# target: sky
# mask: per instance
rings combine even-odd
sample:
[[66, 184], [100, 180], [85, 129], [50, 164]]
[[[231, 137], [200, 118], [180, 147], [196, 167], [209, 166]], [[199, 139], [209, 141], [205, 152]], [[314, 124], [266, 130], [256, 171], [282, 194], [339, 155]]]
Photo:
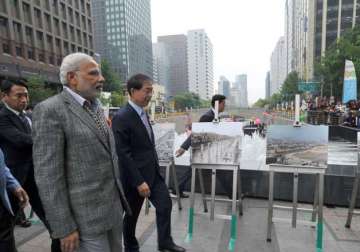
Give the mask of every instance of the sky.
[[270, 60], [271, 54], [278, 40], [284, 33], [284, 22], [285, 0], [151, 0], [152, 16], [152, 30], [153, 42], [157, 42], [157, 36], [177, 34], [186, 34], [188, 30], [197, 29], [205, 29], [213, 45], [214, 57], [214, 83], [216, 87], [219, 76], [223, 75], [228, 79], [233, 82], [238, 74], [248, 74], [248, 97], [250, 104], [260, 98], [264, 98], [265, 94], [265, 82], [266, 74], [270, 69]]

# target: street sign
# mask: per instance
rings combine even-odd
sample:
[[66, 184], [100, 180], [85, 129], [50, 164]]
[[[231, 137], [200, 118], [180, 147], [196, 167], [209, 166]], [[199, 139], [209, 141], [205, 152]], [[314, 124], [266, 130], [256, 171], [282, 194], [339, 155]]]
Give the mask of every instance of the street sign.
[[319, 91], [320, 87], [320, 82], [304, 82], [300, 81], [302, 82], [298, 82], [298, 90], [303, 92], [316, 93]]

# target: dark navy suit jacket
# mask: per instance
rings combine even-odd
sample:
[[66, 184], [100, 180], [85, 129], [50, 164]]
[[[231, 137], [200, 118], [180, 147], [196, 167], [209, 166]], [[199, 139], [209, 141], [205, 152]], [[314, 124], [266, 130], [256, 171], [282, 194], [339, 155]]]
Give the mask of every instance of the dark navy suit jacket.
[[140, 185], [145, 182], [151, 187], [153, 185], [156, 175], [160, 175], [159, 168], [158, 158], [155, 147], [154, 139], [154, 135], [151, 128], [151, 138], [149, 135], [140, 117], [133, 107], [129, 104], [119, 110], [112, 120], [112, 127], [115, 139], [117, 152], [119, 159], [121, 172], [121, 176], [125, 192], [129, 186], [133, 189], [135, 189]]

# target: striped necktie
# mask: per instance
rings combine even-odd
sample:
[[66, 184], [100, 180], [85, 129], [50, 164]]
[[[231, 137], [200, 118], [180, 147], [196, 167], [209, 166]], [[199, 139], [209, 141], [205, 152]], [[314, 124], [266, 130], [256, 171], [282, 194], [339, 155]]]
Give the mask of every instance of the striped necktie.
[[106, 121], [105, 117], [101, 108], [100, 107], [94, 108], [92, 110], [90, 102], [86, 101], [84, 103], [84, 107], [94, 120], [97, 128], [100, 132], [104, 138], [104, 139], [108, 139], [108, 125]]

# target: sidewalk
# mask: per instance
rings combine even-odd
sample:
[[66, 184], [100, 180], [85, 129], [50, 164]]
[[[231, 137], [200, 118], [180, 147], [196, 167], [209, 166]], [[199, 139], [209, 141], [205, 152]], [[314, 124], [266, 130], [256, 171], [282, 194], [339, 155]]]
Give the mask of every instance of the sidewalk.
[[[271, 243], [266, 242], [267, 206], [267, 200], [246, 198], [244, 201], [244, 215], [239, 218], [235, 252], [308, 252], [315, 251], [316, 237], [316, 229], [299, 225], [294, 230], [289, 223], [274, 223]], [[194, 223], [194, 232], [193, 239], [190, 243], [186, 243], [185, 240], [187, 233], [189, 199], [182, 200], [183, 210], [179, 212], [175, 200], [174, 203], [172, 217], [172, 231], [175, 242], [186, 248], [188, 252], [223, 252], [228, 251], [227, 248], [230, 236], [230, 221], [226, 220], [216, 220], [212, 222], [206, 216], [195, 216]], [[354, 216], [351, 230], [344, 227], [347, 214], [347, 208], [328, 208], [324, 207], [324, 251], [329, 252], [360, 252], [360, 216]], [[19, 252], [46, 252], [50, 251], [50, 241], [47, 233], [40, 224], [36, 224], [30, 229], [17, 228], [16, 233], [19, 244]], [[150, 208], [150, 212], [148, 216], [144, 216], [144, 210], [140, 215], [137, 232], [141, 246], [141, 252], [152, 252], [157, 251], [157, 239], [154, 208]], [[215, 212], [219, 214], [229, 214], [231, 206], [223, 203], [216, 203]], [[292, 212], [286, 211], [274, 210], [274, 217], [290, 217]], [[195, 206], [195, 211], [201, 212], [202, 208], [200, 197], [198, 194]], [[298, 219], [311, 220], [311, 214], [307, 213], [304, 214], [298, 213]], [[20, 234], [29, 231], [33, 232], [33, 236], [28, 236], [27, 240]], [[305, 205], [299, 204], [299, 207], [311, 207], [311, 205]], [[292, 204], [280, 202], [281, 204], [290, 206]]]

